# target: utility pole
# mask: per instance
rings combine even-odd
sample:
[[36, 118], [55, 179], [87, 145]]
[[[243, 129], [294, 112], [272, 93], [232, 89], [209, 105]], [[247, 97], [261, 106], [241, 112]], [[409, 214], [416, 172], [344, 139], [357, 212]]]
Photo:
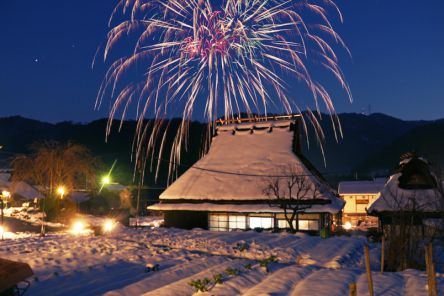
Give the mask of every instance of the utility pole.
[[[4, 213], [3, 209], [4, 207], [3, 197], [3, 193], [1, 193], [0, 198], [1, 217], [1, 240], [5, 239], [4, 238]], [[3, 147], [3, 145], [0, 145], [0, 151]]]
[[1, 215], [1, 240], [5, 239], [4, 238], [4, 214], [3, 210], [4, 204], [3, 200], [3, 196], [2, 194], [0, 199]]

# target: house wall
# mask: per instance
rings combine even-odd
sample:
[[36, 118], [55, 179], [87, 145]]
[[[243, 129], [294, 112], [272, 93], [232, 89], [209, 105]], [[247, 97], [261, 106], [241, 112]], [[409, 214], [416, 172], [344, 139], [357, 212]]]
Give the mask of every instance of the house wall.
[[208, 212], [190, 211], [164, 211], [164, 225], [167, 227], [173, 227], [185, 229], [200, 228], [204, 229], [208, 229]]
[[[281, 229], [290, 228], [284, 214], [258, 213], [235, 213], [217, 212], [208, 214], [208, 225], [210, 230], [217, 231], [227, 231], [240, 229], [241, 230], [260, 228], [265, 229], [271, 229], [276, 228]], [[299, 230], [304, 231], [310, 231], [317, 232], [325, 226], [325, 215], [329, 214], [305, 214], [301, 213], [298, 220]], [[296, 229], [296, 221], [293, 221], [293, 225]]]
[[[198, 228], [207, 229], [214, 231], [220, 231], [243, 230], [259, 228], [266, 229], [284, 229], [289, 227], [284, 214], [260, 213], [239, 213], [217, 212], [181, 211], [164, 211], [165, 226], [186, 229]], [[299, 231], [318, 232], [322, 229], [331, 227], [332, 217], [329, 213], [311, 213], [307, 214], [301, 213], [298, 220]], [[296, 220], [293, 225], [296, 229]]]
[[361, 221], [373, 222], [377, 223], [377, 218], [368, 216], [366, 210], [371, 203], [378, 198], [379, 194], [373, 194], [364, 193], [360, 194], [341, 194], [340, 197], [346, 202], [343, 210], [342, 223], [350, 222], [353, 226], [357, 226], [360, 220]]

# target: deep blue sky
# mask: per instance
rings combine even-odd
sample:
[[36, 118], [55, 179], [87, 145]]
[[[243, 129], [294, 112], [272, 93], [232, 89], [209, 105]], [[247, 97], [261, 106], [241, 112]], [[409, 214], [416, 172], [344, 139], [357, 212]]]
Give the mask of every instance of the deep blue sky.
[[[107, 116], [108, 108], [94, 112], [93, 106], [97, 90], [103, 74], [103, 69], [91, 70], [91, 62], [97, 47], [105, 39], [108, 18], [117, 0], [23, 0], [19, 1], [0, 1], [0, 24], [2, 29], [0, 48], [0, 116], [20, 115], [52, 122], [67, 120], [84, 122]], [[339, 4], [345, 17], [344, 24], [335, 26], [352, 51], [353, 60], [343, 60], [342, 65], [352, 89], [355, 100], [353, 104], [348, 103], [343, 93], [333, 94], [337, 112], [359, 112], [370, 105], [372, 112], [381, 112], [405, 119], [435, 119], [444, 117], [444, 0], [340, 0]]]

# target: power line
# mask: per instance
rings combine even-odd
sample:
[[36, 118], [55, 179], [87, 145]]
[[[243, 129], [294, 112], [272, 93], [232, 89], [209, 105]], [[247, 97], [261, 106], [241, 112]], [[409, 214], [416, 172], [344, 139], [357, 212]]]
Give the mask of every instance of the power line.
[[[308, 177], [311, 176], [315, 176], [316, 178], [316, 175], [312, 173], [310, 174], [304, 174], [282, 175], [269, 175], [263, 174], [245, 173], [241, 173], [225, 171], [205, 168], [194, 165], [188, 165], [180, 163], [175, 163], [170, 161], [166, 159], [156, 157], [155, 159], [166, 162], [170, 164], [178, 166], [185, 167], [189, 169], [193, 168], [198, 170], [210, 172], [214, 173], [230, 175], [243, 176], [255, 177], [270, 178], [286, 178], [295, 176], [299, 176], [303, 177], [304, 176]], [[321, 173], [322, 175], [329, 174], [333, 174], [336, 172], [324, 172], [326, 173]]]

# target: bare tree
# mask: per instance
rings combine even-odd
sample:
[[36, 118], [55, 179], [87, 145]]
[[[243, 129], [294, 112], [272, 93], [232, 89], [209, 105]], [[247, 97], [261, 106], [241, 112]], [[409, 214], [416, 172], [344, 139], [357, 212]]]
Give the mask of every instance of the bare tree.
[[264, 194], [269, 198], [271, 207], [278, 207], [283, 210], [287, 223], [292, 231], [299, 231], [299, 214], [312, 206], [312, 202], [317, 199], [322, 197], [326, 189], [316, 180], [314, 180], [312, 176], [297, 168], [289, 165], [281, 168], [275, 176], [266, 179], [266, 187], [264, 190]]
[[21, 155], [16, 157], [12, 162], [13, 173], [12, 178], [13, 182], [24, 181], [36, 186], [36, 187], [45, 197], [42, 207], [45, 212], [51, 216], [55, 214], [51, 206], [55, 204], [56, 192], [58, 186], [63, 186], [68, 193], [77, 188], [82, 188], [86, 186], [93, 189], [96, 185], [96, 170], [99, 165], [98, 161], [85, 146], [71, 143], [63, 144], [53, 141], [45, 141], [47, 142], [36, 143], [31, 146], [32, 153], [28, 155]]

